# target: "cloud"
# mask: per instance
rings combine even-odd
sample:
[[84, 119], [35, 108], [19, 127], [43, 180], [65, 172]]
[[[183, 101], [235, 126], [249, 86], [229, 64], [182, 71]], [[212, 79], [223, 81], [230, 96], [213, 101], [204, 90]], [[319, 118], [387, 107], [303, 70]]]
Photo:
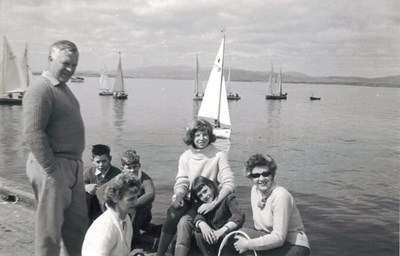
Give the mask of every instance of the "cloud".
[[377, 2], [371, 0], [357, 1], [337, 0], [333, 1], [313, 0], [260, 0], [218, 1], [204, 0], [194, 1], [173, 0], [99, 1], [92, 0], [80, 1], [20, 0], [12, 1], [0, 0], [0, 31], [8, 37], [17, 54], [22, 53], [25, 43], [29, 42], [33, 70], [45, 69], [47, 48], [53, 41], [63, 38], [67, 38], [77, 43], [81, 53], [79, 69], [99, 70], [105, 65], [113, 67], [117, 65], [118, 53], [122, 51], [124, 66], [133, 67], [160, 65], [193, 65], [195, 53], [199, 54], [202, 67], [210, 66], [214, 59], [221, 37], [220, 29], [225, 29], [227, 41], [226, 48], [227, 59], [233, 67], [255, 70], [268, 70], [270, 61], [278, 62], [285, 71], [296, 71], [316, 76], [336, 75], [357, 76], [379, 76], [399, 74], [400, 48], [400, 21], [399, 17], [400, 5], [398, 0], [385, 0]]

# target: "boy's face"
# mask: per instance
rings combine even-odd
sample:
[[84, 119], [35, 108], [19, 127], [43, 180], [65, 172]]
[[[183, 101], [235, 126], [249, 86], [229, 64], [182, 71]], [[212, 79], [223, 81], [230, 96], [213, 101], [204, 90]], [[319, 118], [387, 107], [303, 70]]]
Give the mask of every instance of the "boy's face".
[[141, 165], [140, 163], [132, 163], [130, 164], [126, 164], [122, 166], [122, 171], [125, 173], [132, 173], [136, 175], [137, 177], [138, 173], [139, 169], [140, 169]]
[[108, 154], [102, 154], [104, 155], [94, 156], [92, 159], [92, 161], [96, 168], [103, 173], [109, 168], [111, 160], [111, 156], [106, 155]]

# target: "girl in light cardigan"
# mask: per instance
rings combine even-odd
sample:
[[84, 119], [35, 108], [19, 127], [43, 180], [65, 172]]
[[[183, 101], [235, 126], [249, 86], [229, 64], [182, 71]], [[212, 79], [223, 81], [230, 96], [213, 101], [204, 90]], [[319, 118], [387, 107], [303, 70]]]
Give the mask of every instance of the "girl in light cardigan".
[[250, 157], [246, 164], [245, 176], [251, 178], [254, 184], [251, 191], [251, 201], [254, 224], [254, 228], [245, 228], [241, 229], [252, 239], [247, 239], [242, 236], [234, 236], [237, 240], [234, 244], [237, 251], [242, 255], [253, 255], [253, 250], [257, 251], [257, 255], [261, 256], [265, 255], [282, 256], [309, 256], [310, 252], [308, 239], [305, 232], [301, 217], [292, 195], [284, 188], [276, 184], [274, 180], [277, 168], [275, 161], [268, 155], [257, 154]]

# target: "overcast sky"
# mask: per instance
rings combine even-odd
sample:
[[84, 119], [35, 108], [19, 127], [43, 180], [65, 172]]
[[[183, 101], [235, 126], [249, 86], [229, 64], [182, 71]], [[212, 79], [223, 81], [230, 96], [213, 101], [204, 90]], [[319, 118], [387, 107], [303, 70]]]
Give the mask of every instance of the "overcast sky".
[[69, 39], [77, 44], [81, 54], [78, 70], [89, 70], [100, 71], [106, 65], [109, 70], [117, 69], [118, 51], [122, 52], [124, 69], [148, 66], [167, 66], [171, 65], [194, 67], [196, 51], [198, 53], [200, 64], [203, 69], [211, 68], [221, 40], [221, 29], [225, 28], [226, 40], [226, 65], [236, 68], [260, 71], [269, 71], [271, 61], [284, 72], [291, 71], [301, 72], [313, 76], [350, 76], [377, 77], [400, 74], [400, 0], [219, 0], [78, 0], [0, 0], [0, 36], [6, 36], [19, 60], [27, 42], [29, 49], [30, 65], [35, 72], [46, 69], [48, 46], [58, 39]]

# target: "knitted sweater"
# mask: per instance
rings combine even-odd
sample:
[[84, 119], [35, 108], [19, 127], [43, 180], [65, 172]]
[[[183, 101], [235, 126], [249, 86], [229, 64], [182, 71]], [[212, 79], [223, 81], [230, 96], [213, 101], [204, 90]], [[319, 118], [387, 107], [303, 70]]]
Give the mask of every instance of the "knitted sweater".
[[284, 188], [279, 186], [275, 188], [267, 200], [264, 208], [260, 209], [256, 204], [261, 200], [262, 196], [254, 185], [251, 192], [251, 202], [253, 214], [254, 225], [255, 229], [264, 231], [267, 233], [260, 237], [249, 240], [248, 243], [250, 249], [259, 250], [267, 250], [282, 246], [286, 240], [289, 244], [305, 246], [309, 248], [309, 244], [308, 239], [304, 231], [304, 228], [301, 217], [292, 195]]
[[181, 193], [187, 195], [190, 190], [193, 180], [197, 177], [202, 176], [207, 178], [214, 182], [220, 189], [224, 187], [231, 187], [233, 192], [236, 188], [234, 175], [228, 162], [228, 157], [226, 153], [215, 148], [216, 147], [211, 144], [204, 149], [200, 150], [192, 148], [185, 151], [181, 156], [179, 160], [178, 173], [176, 177], [176, 182], [174, 188], [174, 194]]
[[23, 101], [24, 135], [27, 146], [44, 169], [50, 166], [55, 162], [55, 157], [64, 157], [70, 159], [77, 160], [81, 159], [85, 144], [85, 134], [83, 121], [80, 112], [80, 105], [76, 98], [66, 84], [54, 84], [46, 77], [40, 76], [27, 88]]

